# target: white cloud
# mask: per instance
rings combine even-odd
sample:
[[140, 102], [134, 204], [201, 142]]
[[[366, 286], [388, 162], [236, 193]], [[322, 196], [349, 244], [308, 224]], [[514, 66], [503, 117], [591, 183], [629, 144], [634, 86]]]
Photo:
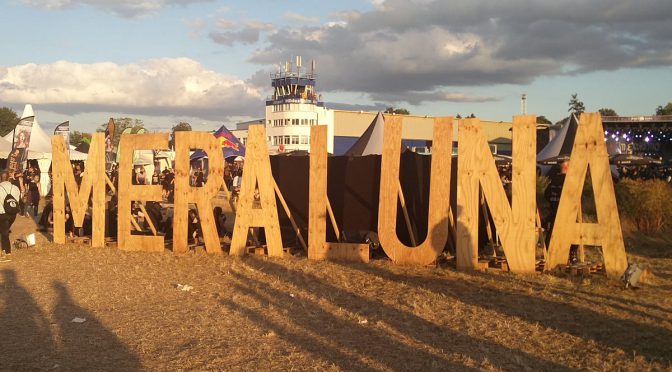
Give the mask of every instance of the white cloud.
[[149, 14], [156, 12], [167, 6], [176, 5], [188, 5], [192, 3], [203, 2], [212, 0], [20, 0], [25, 4], [38, 8], [51, 9], [66, 9], [84, 5], [125, 17], [132, 18]]
[[5, 75], [0, 75], [0, 101], [38, 104], [52, 111], [70, 114], [110, 110], [148, 115], [191, 115], [207, 119], [244, 115], [260, 112], [263, 107], [262, 92], [249, 83], [235, 77], [209, 70], [196, 61], [186, 58], [163, 58], [122, 65], [109, 62], [86, 64], [61, 61], [50, 64], [29, 64], [7, 67]]
[[288, 21], [292, 22], [303, 23], [318, 23], [320, 22], [320, 18], [316, 16], [309, 16], [293, 12], [286, 12], [283, 17]]

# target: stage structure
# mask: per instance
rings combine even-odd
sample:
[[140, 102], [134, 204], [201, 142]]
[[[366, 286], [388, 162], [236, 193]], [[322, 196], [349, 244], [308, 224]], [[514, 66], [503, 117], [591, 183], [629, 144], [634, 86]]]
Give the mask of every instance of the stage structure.
[[[385, 123], [378, 209], [378, 232], [382, 247], [394, 263], [409, 265], [427, 265], [434, 262], [444, 249], [451, 231], [455, 231], [457, 267], [462, 270], [477, 269], [479, 194], [482, 190], [500, 236], [510, 270], [515, 273], [532, 273], [535, 268], [536, 233], [535, 229], [536, 207], [535, 116], [524, 115], [513, 118], [513, 179], [511, 204], [505, 193], [479, 119], [462, 119], [457, 122], [459, 142], [456, 223], [452, 219], [450, 189], [453, 118], [435, 118], [427, 233], [425, 241], [407, 246], [398, 240], [395, 222], [399, 204], [404, 209], [404, 194], [399, 181], [399, 164], [403, 116], [392, 117]], [[607, 275], [615, 278], [625, 271], [627, 262], [600, 115], [583, 113], [581, 117], [562, 194], [545, 269], [551, 270], [567, 262], [571, 244], [601, 245]], [[189, 203], [195, 203], [199, 212], [207, 253], [222, 254], [212, 213], [212, 200], [222, 185], [223, 157], [217, 140], [211, 134], [194, 132], [177, 132], [176, 137], [176, 173], [173, 253], [187, 251], [187, 212]], [[250, 228], [264, 228], [268, 256], [283, 257], [283, 250], [276, 201], [276, 195], [290, 218], [300, 243], [305, 244], [271, 172], [264, 125], [250, 126], [243, 179], [230, 250], [231, 255], [245, 255]], [[103, 134], [94, 133], [83, 179], [79, 188], [72, 175], [67, 148], [62, 136], [52, 137], [54, 153], [54, 242], [64, 243], [66, 193], [71, 206], [75, 225], [82, 226], [90, 195], [93, 194], [93, 247], [104, 245], [105, 165], [105, 148]], [[369, 258], [369, 245], [326, 242], [326, 220], [328, 215], [337, 237], [339, 232], [327, 194], [327, 130], [325, 126], [312, 126], [311, 134], [310, 174], [309, 181], [308, 258], [318, 260], [345, 260], [367, 262]], [[168, 143], [168, 134], [122, 135], [120, 149], [118, 237], [118, 247], [122, 250], [165, 251], [163, 239], [153, 228], [153, 236], [132, 235], [131, 202], [136, 201], [161, 201], [161, 188], [157, 185], [131, 185], [133, 151], [164, 149]], [[208, 153], [210, 179], [203, 188], [189, 186], [189, 151], [198, 147]], [[594, 223], [577, 222], [582, 189], [589, 166], [595, 194], [598, 221]]]

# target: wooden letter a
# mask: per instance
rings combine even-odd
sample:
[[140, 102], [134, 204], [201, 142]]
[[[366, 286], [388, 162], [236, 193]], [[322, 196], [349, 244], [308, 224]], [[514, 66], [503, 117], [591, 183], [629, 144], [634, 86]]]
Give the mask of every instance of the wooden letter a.
[[[549, 247], [549, 259], [545, 266], [546, 271], [553, 269], [558, 265], [568, 263], [570, 245], [575, 244], [594, 245], [601, 246], [607, 275], [611, 277], [618, 277], [623, 274], [627, 267], [627, 261], [608, 157], [600, 113], [585, 113], [581, 115], [571, 155], [569, 167], [564, 183]], [[588, 166], [590, 170], [598, 223], [577, 223], [581, 196]]]

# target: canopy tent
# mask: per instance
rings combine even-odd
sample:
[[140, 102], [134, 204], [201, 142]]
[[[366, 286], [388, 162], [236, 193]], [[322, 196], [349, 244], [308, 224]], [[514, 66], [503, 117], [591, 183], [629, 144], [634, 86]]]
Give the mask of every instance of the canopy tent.
[[[48, 175], [48, 171], [51, 165], [52, 155], [51, 137], [43, 130], [36, 118], [35, 118], [30, 136], [30, 142], [28, 148], [28, 160], [37, 160], [41, 173], [41, 194], [45, 196], [49, 189], [49, 182], [44, 182], [49, 179]], [[0, 158], [7, 159], [11, 150], [13, 141], [14, 131], [11, 131], [2, 138], [6, 143], [0, 142]], [[87, 154], [74, 150], [70, 150], [70, 159], [81, 161], [87, 159]], [[21, 119], [32, 116], [34, 116], [32, 105], [26, 103]], [[5, 152], [5, 148], [10, 149]], [[7, 148], [7, 143], [10, 145]]]
[[578, 120], [574, 114], [571, 114], [567, 119], [567, 120], [560, 130], [556, 135], [537, 155], [537, 162], [545, 163], [554, 158], [570, 155], [573, 147], [574, 141], [578, 127]]
[[[225, 159], [230, 157], [245, 156], [245, 147], [224, 125], [213, 134], [219, 141]], [[190, 161], [194, 161], [203, 158], [207, 158], [207, 154], [202, 149], [198, 149], [191, 154]]]
[[384, 132], [384, 118], [381, 112], [379, 112], [358, 140], [345, 152], [344, 156], [362, 156], [375, 154], [382, 155]]

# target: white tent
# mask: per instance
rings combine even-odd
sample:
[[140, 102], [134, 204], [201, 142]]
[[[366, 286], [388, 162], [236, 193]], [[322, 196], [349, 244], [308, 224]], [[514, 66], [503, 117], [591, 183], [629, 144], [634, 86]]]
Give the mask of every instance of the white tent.
[[[35, 118], [31, 132], [28, 150], [28, 159], [33, 160], [37, 160], [41, 173], [41, 194], [45, 196], [49, 189], [48, 175], [48, 171], [50, 167], [52, 158], [52, 153], [51, 138], [42, 128], [36, 118]], [[14, 133], [13, 130], [1, 139], [0, 144], [0, 158], [6, 159], [11, 151]], [[74, 150], [70, 150], [70, 160], [85, 160], [88, 155]], [[26, 104], [21, 119], [32, 116], [34, 116], [32, 105]]]

